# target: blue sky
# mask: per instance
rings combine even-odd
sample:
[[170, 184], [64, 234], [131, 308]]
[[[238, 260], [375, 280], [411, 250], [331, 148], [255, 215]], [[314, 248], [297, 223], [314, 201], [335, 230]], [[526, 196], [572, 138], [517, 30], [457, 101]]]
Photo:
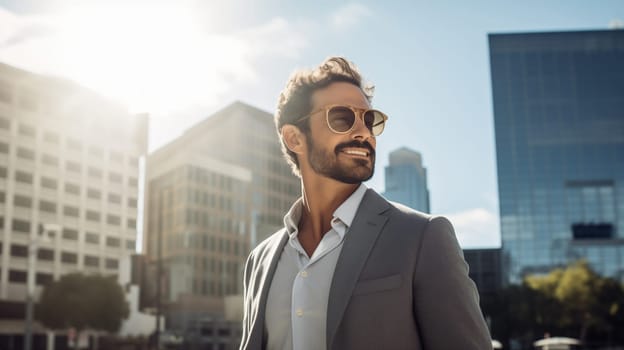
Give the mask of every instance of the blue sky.
[[0, 61], [38, 72], [64, 76], [129, 104], [136, 111], [147, 111], [153, 115], [149, 148], [156, 148], [215, 111], [235, 100], [241, 100], [271, 112], [289, 74], [297, 67], [312, 67], [329, 55], [343, 55], [356, 63], [366, 78], [377, 86], [373, 104], [390, 116], [387, 128], [378, 141], [377, 173], [368, 185], [383, 192], [383, 172], [389, 151], [405, 146], [421, 152], [428, 171], [432, 213], [449, 215], [455, 225], [460, 242], [465, 247], [495, 247], [500, 245], [495, 152], [487, 40], [487, 33], [596, 29], [606, 29], [613, 19], [624, 20], [624, 1], [409, 1], [382, 2], [302, 1], [259, 0], [255, 1], [0, 1]]

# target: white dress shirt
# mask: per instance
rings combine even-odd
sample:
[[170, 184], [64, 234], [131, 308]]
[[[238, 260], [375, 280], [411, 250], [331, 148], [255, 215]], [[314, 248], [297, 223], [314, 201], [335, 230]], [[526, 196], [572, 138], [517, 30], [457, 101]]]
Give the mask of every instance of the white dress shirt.
[[335, 267], [342, 248], [342, 244], [367, 188], [363, 183], [334, 211], [330, 230], [325, 233], [311, 257], [308, 256], [298, 240], [298, 226], [303, 207], [302, 198], [295, 202], [284, 218], [284, 222], [289, 238], [280, 256], [273, 279], [271, 283], [267, 300], [265, 319], [265, 334], [268, 350], [326, 350], [326, 320], [329, 291]]

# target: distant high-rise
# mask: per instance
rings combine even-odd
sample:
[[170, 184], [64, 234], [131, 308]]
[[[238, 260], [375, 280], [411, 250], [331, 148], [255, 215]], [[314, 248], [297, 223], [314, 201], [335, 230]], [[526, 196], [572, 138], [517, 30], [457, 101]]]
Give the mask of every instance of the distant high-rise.
[[430, 212], [429, 193], [427, 186], [427, 172], [422, 163], [422, 157], [419, 152], [403, 147], [390, 153], [389, 158], [389, 164], [385, 169], [385, 189], [384, 196], [388, 199], [408, 206], [416, 210], [424, 212]]
[[226, 296], [242, 294], [242, 269], [249, 251], [263, 239], [283, 226], [283, 216], [300, 193], [298, 178], [294, 176], [283, 157], [271, 114], [240, 102], [235, 102], [202, 121], [178, 138], [149, 155], [147, 164], [145, 246], [148, 259], [154, 263], [158, 258], [158, 243], [160, 238], [162, 259], [167, 278], [163, 290], [163, 301], [167, 306], [168, 324], [175, 328], [195, 327], [209, 316], [217, 320], [225, 315]]
[[[35, 272], [36, 296], [40, 293], [42, 286], [64, 274], [72, 272], [97, 273], [116, 275], [120, 273], [120, 260], [135, 252], [138, 210], [139, 159], [147, 151], [147, 116], [129, 115], [126, 107], [106, 99], [87, 89], [69, 81], [35, 74], [0, 63], [0, 329], [18, 329], [21, 334], [27, 284], [29, 244], [36, 241], [38, 247]], [[38, 240], [40, 224], [61, 227], [49, 240]], [[5, 344], [7, 332], [0, 332], [0, 343]], [[19, 323], [11, 323], [11, 317]]]
[[510, 282], [519, 282], [525, 274], [543, 273], [577, 259], [586, 258], [598, 273], [624, 280], [624, 30], [590, 31], [507, 34], [490, 34], [489, 40], [496, 140], [503, 261], [506, 276]]

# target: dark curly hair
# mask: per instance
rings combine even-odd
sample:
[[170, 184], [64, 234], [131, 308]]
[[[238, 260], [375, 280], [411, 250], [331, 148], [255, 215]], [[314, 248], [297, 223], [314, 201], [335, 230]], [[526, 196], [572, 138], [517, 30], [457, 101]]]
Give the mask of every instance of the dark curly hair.
[[284, 89], [280, 94], [274, 120], [281, 142], [282, 152], [290, 165], [294, 174], [300, 177], [299, 165], [296, 154], [287, 148], [285, 142], [281, 138], [281, 128], [286, 124], [295, 125], [307, 135], [310, 129], [308, 119], [296, 124], [297, 120], [311, 112], [311, 97], [314, 92], [324, 88], [335, 82], [345, 82], [350, 83], [360, 88], [370, 103], [374, 92], [374, 85], [364, 81], [356, 66], [351, 62], [342, 57], [329, 57], [313, 70], [305, 69], [295, 71], [290, 77]]

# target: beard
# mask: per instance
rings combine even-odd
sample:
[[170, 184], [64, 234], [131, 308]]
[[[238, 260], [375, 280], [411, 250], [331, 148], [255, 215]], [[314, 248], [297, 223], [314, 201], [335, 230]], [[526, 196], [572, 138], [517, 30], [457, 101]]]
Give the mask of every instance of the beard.
[[[334, 152], [316, 146], [309, 135], [306, 140], [308, 150], [307, 155], [312, 169], [319, 174], [347, 184], [358, 184], [371, 178], [374, 174], [375, 158], [375, 151], [370, 143], [354, 141], [340, 144], [335, 147]], [[340, 161], [338, 157], [341, 150], [349, 147], [358, 147], [367, 149], [369, 152], [370, 160], [353, 158], [353, 159]]]

